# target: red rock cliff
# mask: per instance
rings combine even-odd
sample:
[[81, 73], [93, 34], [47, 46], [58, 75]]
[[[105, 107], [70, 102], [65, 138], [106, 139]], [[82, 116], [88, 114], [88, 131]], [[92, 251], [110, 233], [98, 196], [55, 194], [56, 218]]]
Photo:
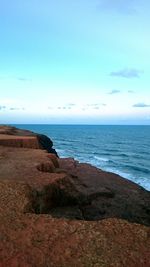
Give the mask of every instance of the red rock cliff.
[[[4, 127], [0, 127], [0, 267], [54, 267], [125, 267], [150, 267], [150, 230], [149, 232], [150, 218], [149, 210], [150, 204], [150, 193], [139, 186], [115, 174], [104, 172], [88, 164], [82, 164], [72, 159], [60, 159], [43, 149], [42, 143], [39, 144], [39, 136], [28, 131], [24, 131], [14, 128]], [[42, 141], [46, 139], [41, 135]]]

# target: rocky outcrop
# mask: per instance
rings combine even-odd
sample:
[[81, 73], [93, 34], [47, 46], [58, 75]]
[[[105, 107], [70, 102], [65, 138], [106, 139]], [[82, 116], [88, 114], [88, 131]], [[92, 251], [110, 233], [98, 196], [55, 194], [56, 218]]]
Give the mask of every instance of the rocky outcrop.
[[112, 218], [94, 222], [88, 221], [67, 220], [62, 218], [57, 219], [45, 214], [37, 215], [33, 213], [32, 207], [33, 189], [25, 183], [4, 180], [0, 182], [0, 192], [4, 192], [0, 196], [0, 228], [1, 232], [0, 247], [0, 267], [15, 267], [19, 266], [40, 267], [50, 266], [55, 267], [95, 267], [93, 266], [104, 267], [114, 266], [123, 267], [149, 267], [150, 261], [149, 255], [150, 235], [150, 231], [148, 227], [139, 224], [131, 223], [120, 219]]
[[135, 222], [147, 225], [150, 225], [150, 192], [149, 192], [138, 185], [113, 173], [105, 172], [92, 166], [88, 164], [78, 162], [73, 159], [59, 159], [60, 168], [63, 168], [72, 178], [72, 182], [78, 192], [79, 205], [82, 212], [82, 216], [87, 220], [98, 220], [106, 218], [111, 218], [113, 217], [125, 219], [132, 222]]
[[[12, 147], [12, 143], [6, 146], [0, 145], [0, 247], [1, 252], [0, 259], [0, 267], [18, 267], [16, 266], [39, 267], [51, 266], [59, 267], [92, 266], [105, 267], [116, 266], [120, 267], [124, 266], [135, 267], [148, 267], [150, 264], [149, 258], [150, 234], [148, 226], [150, 225], [150, 193], [139, 186], [117, 175], [100, 170], [88, 164], [82, 164], [72, 159], [60, 159], [54, 154], [49, 153], [45, 150], [41, 149], [24, 147]], [[18, 141], [20, 136], [29, 140], [36, 137], [25, 130], [25, 135], [21, 135], [22, 131], [15, 129], [11, 133], [14, 131], [13, 137]], [[9, 137], [11, 134], [7, 134], [1, 129], [1, 136]], [[9, 132], [9, 126], [6, 131]]]
[[20, 182], [24, 182], [32, 188], [34, 199], [33, 209], [35, 213], [46, 213], [50, 214], [54, 217], [59, 217], [84, 220], [99, 220], [107, 218], [121, 218], [133, 222], [150, 225], [150, 193], [139, 186], [117, 175], [111, 173], [107, 173], [88, 164], [82, 164], [72, 159], [58, 159], [55, 155], [46, 153], [45, 151], [38, 149], [32, 149], [22, 148], [22, 149], [7, 147], [1, 147], [0, 152], [0, 180], [7, 180]]
[[42, 149], [47, 150], [47, 152], [54, 154], [57, 156], [59, 156], [58, 155], [55, 149], [53, 149], [53, 143], [51, 139], [46, 136], [42, 134], [39, 134], [26, 130], [19, 129], [15, 127], [7, 126], [0, 126], [0, 145], [7, 146], [18, 147], [23, 148]]

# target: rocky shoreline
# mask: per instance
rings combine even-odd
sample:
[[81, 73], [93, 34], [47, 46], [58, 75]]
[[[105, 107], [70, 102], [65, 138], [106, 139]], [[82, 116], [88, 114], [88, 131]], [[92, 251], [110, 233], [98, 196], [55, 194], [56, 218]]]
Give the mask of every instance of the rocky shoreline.
[[43, 267], [50, 266], [60, 267], [83, 266], [102, 266], [106, 267], [113, 266], [134, 266], [138, 267], [150, 265], [149, 257], [150, 253], [149, 247], [150, 243], [149, 231], [150, 221], [150, 193], [138, 185], [113, 173], [105, 172], [90, 165], [85, 163], [80, 163], [71, 158], [64, 159], [58, 157], [57, 153], [53, 147], [53, 142], [46, 136], [8, 126], [0, 126], [0, 179], [1, 237], [0, 241], [1, 251], [0, 266], [5, 267], [10, 266], [14, 267], [21, 266]]

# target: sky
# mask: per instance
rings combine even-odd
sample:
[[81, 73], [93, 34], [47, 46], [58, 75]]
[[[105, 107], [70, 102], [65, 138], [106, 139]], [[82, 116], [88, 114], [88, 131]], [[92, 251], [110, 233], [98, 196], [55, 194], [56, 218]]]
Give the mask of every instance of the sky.
[[28, 0], [24, 1], [16, 0], [0, 0], [0, 124], [29, 123], [68, 124], [140, 124], [150, 125], [150, 15], [150, 0], [71, 0]]

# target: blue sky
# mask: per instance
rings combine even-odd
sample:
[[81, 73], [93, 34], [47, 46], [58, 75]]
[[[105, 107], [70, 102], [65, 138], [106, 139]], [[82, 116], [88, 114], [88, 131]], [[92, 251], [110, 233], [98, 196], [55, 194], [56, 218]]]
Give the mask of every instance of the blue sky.
[[58, 0], [54, 1], [48, 0], [4, 1], [0, 0], [0, 116], [0, 123], [54, 123], [111, 124], [150, 124], [150, 19], [149, 15], [150, 1], [135, 0], [78, 0], [74, 1], [64, 0]]

